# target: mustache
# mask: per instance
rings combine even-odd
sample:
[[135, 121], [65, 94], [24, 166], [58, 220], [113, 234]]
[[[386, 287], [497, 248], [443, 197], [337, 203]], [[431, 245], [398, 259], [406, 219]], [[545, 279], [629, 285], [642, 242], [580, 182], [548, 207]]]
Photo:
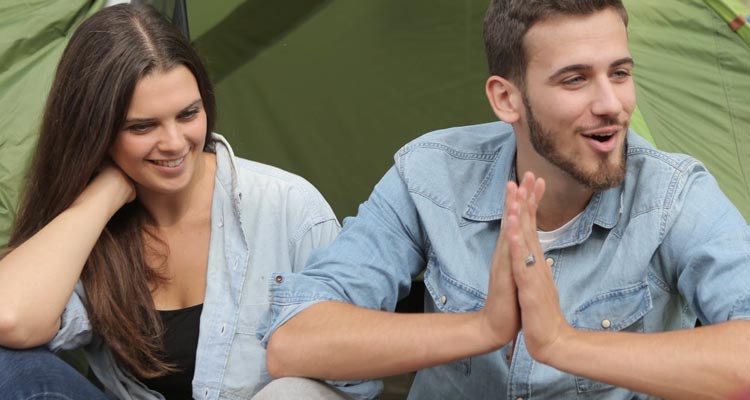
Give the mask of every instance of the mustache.
[[578, 132], [585, 132], [595, 130], [612, 126], [620, 126], [626, 129], [629, 125], [629, 120], [620, 120], [616, 118], [603, 118], [594, 124], [590, 125], [584, 126], [577, 129]]

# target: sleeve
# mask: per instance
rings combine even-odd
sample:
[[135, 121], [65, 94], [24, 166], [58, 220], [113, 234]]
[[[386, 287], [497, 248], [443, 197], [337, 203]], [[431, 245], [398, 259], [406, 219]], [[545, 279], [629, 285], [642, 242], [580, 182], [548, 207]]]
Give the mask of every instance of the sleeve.
[[292, 241], [291, 248], [292, 272], [298, 272], [303, 270], [307, 261], [315, 250], [330, 245], [340, 232], [341, 228], [335, 217], [334, 217], [312, 224], [299, 238]]
[[48, 349], [54, 352], [79, 348], [87, 344], [91, 341], [92, 335], [91, 325], [83, 301], [85, 294], [82, 283], [79, 280], [74, 290], [63, 311], [61, 318], [61, 326], [56, 335], [47, 344]]
[[[310, 306], [323, 301], [340, 301], [363, 307], [388, 311], [394, 311], [397, 301], [406, 296], [411, 287], [412, 281], [425, 267], [424, 240], [416, 208], [403, 181], [393, 166], [376, 186], [370, 198], [360, 206], [358, 216], [345, 219], [343, 230], [330, 246], [313, 252], [304, 271], [292, 274], [274, 273], [270, 281], [270, 308], [258, 327], [258, 337], [264, 347], [275, 330], [297, 314]], [[380, 381], [331, 383], [355, 398], [373, 398], [383, 389]]]
[[665, 225], [670, 226], [662, 246], [664, 261], [676, 267], [677, 288], [703, 324], [713, 324], [731, 320], [750, 320], [750, 229], [737, 209], [721, 191], [716, 180], [701, 166], [685, 178], [683, 189], [669, 208], [672, 213]]

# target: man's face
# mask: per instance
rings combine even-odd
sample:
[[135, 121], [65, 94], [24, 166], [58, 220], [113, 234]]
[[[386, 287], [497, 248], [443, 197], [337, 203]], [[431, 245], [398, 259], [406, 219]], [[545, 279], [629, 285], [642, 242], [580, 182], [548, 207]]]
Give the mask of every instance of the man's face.
[[608, 9], [588, 16], [572, 16], [556, 17], [534, 24], [527, 34], [525, 40], [528, 62], [526, 76], [526, 88], [523, 95], [525, 109], [526, 133], [534, 151], [548, 162], [590, 189], [601, 190], [619, 185], [625, 177], [626, 132], [635, 104], [635, 92], [631, 73], [633, 65], [627, 46], [627, 33], [621, 18], [614, 10]]

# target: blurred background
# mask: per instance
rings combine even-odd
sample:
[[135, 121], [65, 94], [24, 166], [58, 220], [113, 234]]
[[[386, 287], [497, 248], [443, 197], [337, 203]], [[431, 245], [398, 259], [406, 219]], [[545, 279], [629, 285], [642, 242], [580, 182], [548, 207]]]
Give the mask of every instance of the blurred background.
[[[307, 178], [323, 193], [340, 219], [353, 214], [391, 163], [393, 152], [410, 140], [430, 130], [496, 120], [485, 100], [484, 83], [487, 77], [480, 25], [489, 0], [297, 0], [293, 1], [247, 0], [200, 1], [147, 0], [186, 31], [203, 57], [216, 86], [219, 116], [216, 130], [228, 138], [237, 155], [280, 167]], [[663, 150], [689, 153], [705, 163], [746, 218], [750, 217], [750, 26], [746, 24], [750, 0], [624, 0], [630, 14], [631, 49], [637, 64], [638, 108], [632, 126]], [[107, 4], [103, 1], [65, 0], [1, 0], [0, 9], [0, 247], [7, 239], [52, 76], [65, 42], [80, 21]]]

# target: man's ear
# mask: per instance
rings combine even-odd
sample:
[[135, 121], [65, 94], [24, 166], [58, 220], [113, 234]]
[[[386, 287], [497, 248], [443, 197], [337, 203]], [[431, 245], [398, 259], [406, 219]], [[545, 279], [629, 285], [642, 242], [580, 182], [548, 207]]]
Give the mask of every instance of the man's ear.
[[517, 122], [521, 118], [523, 107], [523, 98], [521, 93], [517, 86], [503, 77], [495, 75], [489, 77], [486, 83], [486, 94], [489, 102], [495, 114], [500, 120], [510, 124]]

